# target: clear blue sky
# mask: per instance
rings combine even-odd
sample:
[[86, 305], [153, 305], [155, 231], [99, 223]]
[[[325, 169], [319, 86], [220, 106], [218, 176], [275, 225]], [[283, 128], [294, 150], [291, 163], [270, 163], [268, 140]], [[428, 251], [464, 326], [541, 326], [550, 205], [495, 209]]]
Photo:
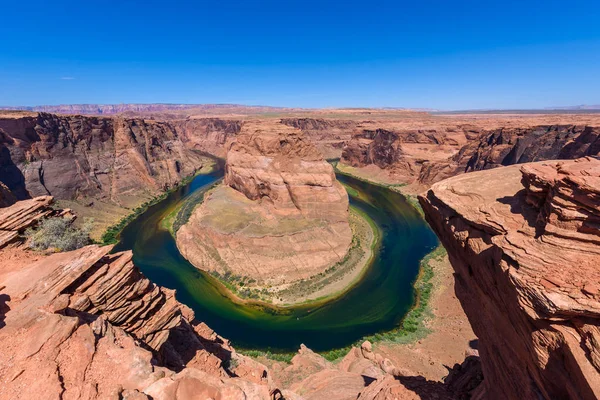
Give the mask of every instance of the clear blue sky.
[[492, 108], [531, 108], [561, 105], [600, 104], [600, 1], [513, 0], [497, 1], [315, 1], [311, 0], [247, 1], [128, 1], [11, 1], [5, 0], [0, 11], [0, 105], [28, 105], [74, 103], [233, 103], [307, 107], [380, 106], [449, 109]]

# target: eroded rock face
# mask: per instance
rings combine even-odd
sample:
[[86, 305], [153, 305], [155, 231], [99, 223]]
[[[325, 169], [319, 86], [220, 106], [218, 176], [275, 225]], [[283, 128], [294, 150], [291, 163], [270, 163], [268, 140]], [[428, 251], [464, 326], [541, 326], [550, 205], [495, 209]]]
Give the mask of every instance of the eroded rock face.
[[138, 119], [78, 116], [61, 116], [44, 113], [0, 118], [0, 180], [20, 199], [50, 194], [58, 199], [71, 200], [86, 198], [99, 198], [128, 206], [152, 195], [176, 183], [202, 166], [205, 161], [202, 157], [186, 148], [175, 129], [167, 123]]
[[392, 179], [396, 181], [410, 184], [416, 181], [424, 163], [442, 161], [455, 154], [466, 141], [467, 131], [457, 128], [450, 131], [446, 129], [412, 130], [391, 130], [379, 128], [371, 130], [365, 129], [353, 135], [344, 147], [341, 160], [342, 163], [356, 168], [375, 167], [383, 171]]
[[227, 152], [225, 146], [228, 140], [233, 139], [240, 132], [242, 124], [241, 120], [213, 118], [198, 118], [194, 119], [180, 120], [171, 122], [185, 142], [188, 147], [198, 150], [203, 151], [216, 156], [224, 158]]
[[4, 184], [0, 182], [0, 208], [9, 206], [13, 204], [17, 201], [15, 196], [14, 195]]
[[[237, 353], [226, 341], [196, 319], [189, 308], [177, 302], [172, 291], [153, 284], [133, 265], [131, 251], [109, 254], [111, 248], [92, 245], [75, 251], [50, 255], [37, 254], [14, 247], [0, 248], [0, 359], [0, 399], [65, 398], [105, 399], [110, 398], [139, 399], [194, 399], [198, 392], [218, 398], [248, 398], [267, 399], [270, 387], [270, 376], [266, 367]], [[20, 202], [3, 210], [0, 216], [3, 231], [18, 232], [26, 225], [59, 212], [47, 207], [52, 198], [39, 198]], [[231, 375], [240, 376], [235, 381]], [[224, 367], [226, 361], [230, 369]]]
[[600, 161], [592, 157], [569, 161], [550, 161], [496, 169], [458, 176], [436, 184], [420, 200], [428, 221], [445, 246], [456, 273], [456, 293], [479, 340], [486, 396], [492, 399], [542, 398], [547, 399], [567, 398], [596, 399], [600, 396], [600, 235], [597, 228], [600, 186]]
[[477, 138], [461, 148], [459, 152], [448, 160], [426, 163], [421, 170], [419, 176], [419, 181], [428, 185], [461, 173], [481, 170], [517, 164], [554, 159], [573, 159], [586, 156], [592, 156], [600, 153], [600, 128], [588, 126], [566, 125], [560, 125], [550, 126], [544, 125], [528, 128], [502, 128], [489, 131], [482, 131]]
[[56, 210], [51, 207], [54, 200], [51, 196], [43, 196], [33, 199], [17, 202], [11, 206], [0, 209], [0, 249], [16, 242], [20, 242], [20, 236], [24, 233], [26, 229], [35, 225], [42, 219], [52, 216], [62, 216], [71, 212], [68, 210]]
[[250, 122], [245, 124], [242, 134], [229, 146], [226, 166], [225, 183], [243, 194], [250, 199], [272, 204], [275, 210], [283, 212], [300, 212], [307, 217], [324, 219], [332, 221], [347, 220], [348, 206], [348, 196], [342, 185], [336, 180], [333, 167], [324, 160], [322, 155], [310, 141], [299, 131], [280, 124], [267, 125], [263, 122], [259, 124]]
[[240, 135], [229, 146], [224, 183], [211, 191], [193, 213], [189, 220], [177, 233], [177, 243], [181, 253], [197, 267], [203, 270], [252, 278], [261, 283], [280, 285], [316, 275], [343, 259], [352, 241], [352, 233], [348, 221], [348, 197], [344, 188], [336, 179], [332, 166], [325, 161], [319, 151], [296, 129], [274, 122], [266, 127], [264, 121], [260, 124], [246, 123]]

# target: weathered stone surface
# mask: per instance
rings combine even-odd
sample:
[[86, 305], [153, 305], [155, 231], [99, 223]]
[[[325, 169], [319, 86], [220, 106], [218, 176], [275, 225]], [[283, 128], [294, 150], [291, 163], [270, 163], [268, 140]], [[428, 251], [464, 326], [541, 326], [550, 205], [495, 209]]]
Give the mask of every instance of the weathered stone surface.
[[195, 209], [189, 221], [177, 231], [177, 244], [182, 254], [193, 264], [200, 269], [249, 277], [259, 282], [277, 285], [307, 278], [322, 272], [344, 258], [352, 241], [352, 233], [348, 221], [348, 196], [342, 185], [337, 181], [332, 167], [323, 158], [319, 151], [296, 129], [274, 122], [269, 125], [247, 122], [241, 133], [229, 146], [224, 183], [206, 195], [203, 203]]
[[0, 208], [9, 206], [13, 204], [17, 201], [16, 198], [12, 192], [1, 182], [0, 183]]
[[98, 198], [124, 205], [136, 202], [176, 183], [202, 166], [205, 160], [185, 146], [175, 129], [169, 123], [138, 119], [79, 116], [61, 116], [44, 113], [0, 118], [0, 179], [20, 200], [32, 196], [51, 195], [59, 199], [73, 200], [85, 198]]
[[393, 130], [381, 128], [375, 129], [365, 129], [353, 135], [343, 148], [341, 162], [345, 164], [356, 168], [375, 167], [386, 173], [389, 178], [395, 181], [409, 184], [415, 182], [424, 164], [431, 162], [440, 162], [455, 154], [466, 141], [467, 133], [462, 129], [441, 128], [437, 129], [401, 129]]
[[64, 212], [50, 208], [53, 201], [52, 196], [42, 196], [34, 199], [17, 202], [9, 207], [0, 208], [0, 249], [20, 239], [19, 235], [23, 234], [26, 229], [38, 223], [40, 220], [50, 216], [59, 215]]
[[419, 181], [425, 184], [430, 184], [461, 173], [524, 163], [554, 159], [573, 159], [586, 156], [592, 156], [600, 153], [600, 128], [589, 126], [567, 125], [539, 125], [539, 126], [519, 128], [502, 128], [491, 130], [481, 130], [477, 138], [462, 147], [458, 153], [447, 160], [425, 163], [419, 174]]
[[226, 164], [225, 183], [243, 194], [250, 199], [270, 203], [276, 211], [287, 212], [299, 211], [307, 217], [326, 219], [332, 221], [347, 220], [348, 198], [343, 186], [336, 180], [333, 167], [324, 160], [322, 155], [316, 148], [300, 131], [278, 123], [266, 124], [264, 121], [260, 123], [249, 122], [245, 123], [241, 134], [230, 144]]
[[[19, 249], [0, 249], [0, 341], [3, 350], [0, 355], [0, 399], [29, 399], [44, 394], [44, 398], [76, 398], [95, 399], [118, 398], [144, 399], [146, 395], [156, 398], [196, 398], [194, 393], [210, 388], [210, 393], [227, 397], [231, 393], [234, 398], [268, 399], [270, 376], [266, 367], [235, 352], [223, 338], [195, 319], [192, 311], [175, 300], [173, 291], [154, 285], [140, 273], [131, 261], [131, 252], [108, 254], [111, 248], [92, 245], [72, 252], [36, 256], [37, 261], [22, 263], [31, 259], [30, 252]], [[241, 378], [233, 380], [223, 366], [224, 360], [233, 360], [235, 374]], [[15, 252], [21, 252], [20, 257], [15, 259]]]
[[227, 142], [235, 137], [240, 132], [242, 125], [242, 121], [235, 119], [207, 118], [191, 119], [181, 120], [171, 122], [187, 146], [191, 148], [209, 153], [216, 156], [224, 158], [227, 151], [225, 147]]
[[546, 399], [567, 398], [594, 399], [600, 397], [600, 366], [598, 362], [600, 322], [600, 250], [597, 226], [600, 180], [600, 161], [591, 157], [570, 161], [551, 161], [496, 169], [458, 176], [436, 184], [420, 200], [430, 224], [437, 233], [447, 250], [456, 274], [456, 293], [478, 338], [487, 399], [542, 398]]

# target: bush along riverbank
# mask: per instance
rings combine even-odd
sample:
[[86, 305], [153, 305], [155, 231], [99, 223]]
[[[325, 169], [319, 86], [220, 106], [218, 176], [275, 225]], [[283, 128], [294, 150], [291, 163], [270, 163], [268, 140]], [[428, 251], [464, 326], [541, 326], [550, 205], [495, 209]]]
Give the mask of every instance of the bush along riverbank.
[[107, 228], [105, 232], [102, 234], [100, 243], [104, 245], [114, 244], [118, 243], [121, 231], [130, 223], [143, 213], [148, 210], [148, 208], [166, 199], [173, 192], [188, 184], [197, 176], [203, 174], [208, 174], [214, 172], [215, 164], [201, 168], [193, 174], [183, 179], [177, 184], [165, 191], [155, 196], [134, 209], [131, 213], [122, 218], [119, 222]]
[[[358, 347], [366, 340], [373, 343], [384, 342], [400, 344], [408, 344], [413, 343], [427, 336], [431, 331], [426, 325], [426, 321], [434, 316], [431, 307], [431, 297], [433, 290], [434, 269], [430, 263], [434, 260], [439, 260], [447, 255], [444, 246], [440, 245], [421, 260], [419, 274], [414, 284], [415, 294], [414, 304], [396, 329], [371, 335], [365, 336], [351, 345], [342, 348], [318, 353], [329, 361], [336, 361], [344, 357], [354, 347]], [[268, 351], [238, 349], [238, 352], [251, 357], [265, 357], [277, 361], [290, 362], [295, 353], [280, 353]]]

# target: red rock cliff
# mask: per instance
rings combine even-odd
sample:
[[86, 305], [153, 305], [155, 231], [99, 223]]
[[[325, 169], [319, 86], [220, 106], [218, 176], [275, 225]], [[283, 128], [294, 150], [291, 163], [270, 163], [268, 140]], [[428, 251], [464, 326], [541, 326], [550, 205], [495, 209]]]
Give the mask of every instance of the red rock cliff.
[[570, 161], [555, 161], [513, 166], [458, 176], [435, 184], [420, 200], [428, 221], [446, 248], [455, 271], [456, 293], [479, 340], [479, 350], [483, 366], [486, 399], [595, 399], [600, 397], [600, 230], [600, 161], [591, 157]]

